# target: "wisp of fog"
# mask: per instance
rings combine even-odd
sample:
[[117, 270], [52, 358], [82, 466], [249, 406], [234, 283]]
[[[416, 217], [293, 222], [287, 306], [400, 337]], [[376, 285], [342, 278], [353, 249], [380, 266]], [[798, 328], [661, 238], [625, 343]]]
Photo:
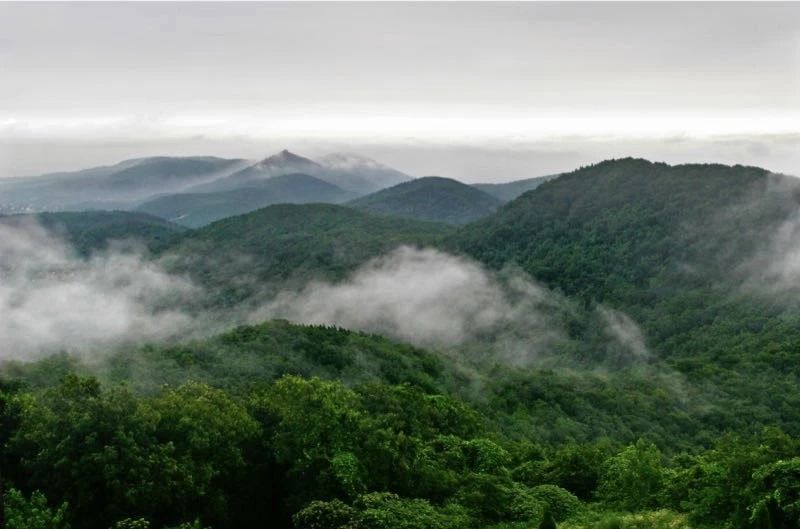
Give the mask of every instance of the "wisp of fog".
[[[523, 353], [516, 342], [524, 341], [529, 352], [554, 338], [560, 331], [552, 324], [547, 306], [561, 302], [555, 295], [518, 272], [492, 274], [473, 261], [431, 249], [421, 249], [403, 246], [385, 255], [367, 262], [342, 283], [313, 282], [298, 291], [284, 291], [251, 315], [253, 322], [271, 318], [283, 318], [300, 323], [333, 325], [383, 334], [418, 345], [450, 347], [491, 336], [493, 341], [502, 347], [508, 357]], [[507, 339], [512, 334], [516, 335], [513, 346]]]
[[177, 309], [168, 308], [195, 291], [189, 280], [168, 274], [133, 248], [113, 247], [84, 259], [76, 255], [70, 246], [34, 221], [0, 225], [0, 360], [30, 360], [55, 351], [77, 352], [84, 355], [127, 342], [161, 339], [178, 334], [190, 323], [190, 318]]

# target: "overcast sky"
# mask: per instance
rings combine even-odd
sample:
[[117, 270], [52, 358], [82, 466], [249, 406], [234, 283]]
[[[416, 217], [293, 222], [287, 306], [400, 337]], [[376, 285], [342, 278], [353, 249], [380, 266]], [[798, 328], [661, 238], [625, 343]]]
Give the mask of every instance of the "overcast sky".
[[284, 147], [311, 156], [342, 150], [360, 152], [415, 175], [439, 174], [469, 181], [500, 181], [561, 171], [606, 158], [630, 155], [671, 162], [710, 161], [759, 165], [800, 175], [800, 3], [735, 3], [671, 4], [635, 3], [188, 3], [88, 4], [0, 3], [0, 178], [109, 163], [131, 157], [160, 154], [200, 154], [260, 158]]

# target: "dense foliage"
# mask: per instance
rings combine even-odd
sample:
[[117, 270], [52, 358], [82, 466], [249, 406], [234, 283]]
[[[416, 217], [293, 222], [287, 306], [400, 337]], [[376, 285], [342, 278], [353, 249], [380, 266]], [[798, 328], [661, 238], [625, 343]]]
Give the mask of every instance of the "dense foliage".
[[[795, 179], [752, 167], [713, 165], [670, 165], [635, 159], [605, 161], [561, 176], [520, 197], [491, 217], [462, 229], [446, 244], [496, 268], [512, 263], [592, 311], [599, 304], [626, 312], [641, 328], [654, 357], [682, 375], [708, 407], [701, 422], [713, 429], [747, 430], [756, 425], [780, 424], [794, 434], [800, 433], [797, 346], [800, 341], [800, 307], [796, 304], [797, 279], [793, 261], [797, 220], [800, 209], [800, 183]], [[586, 343], [586, 326], [576, 327]]]
[[[170, 527], [197, 522], [197, 527], [262, 527], [265, 519], [274, 527], [321, 528], [409, 528], [532, 527], [564, 522], [571, 527], [685, 527], [776, 528], [797, 527], [800, 443], [779, 431], [770, 429], [753, 436], [724, 436], [709, 451], [668, 457], [652, 444], [642, 440], [628, 445], [579, 443], [555, 444], [512, 441], [500, 434], [468, 403], [407, 384], [366, 383], [348, 387], [339, 382], [290, 375], [240, 391], [226, 391], [193, 381], [143, 396], [121, 386], [104, 386], [95, 379], [70, 375], [49, 390], [31, 393], [18, 388], [5, 391], [6, 474], [14, 485], [6, 499], [14, 527]], [[644, 513], [644, 520], [627, 517], [626, 512]]]

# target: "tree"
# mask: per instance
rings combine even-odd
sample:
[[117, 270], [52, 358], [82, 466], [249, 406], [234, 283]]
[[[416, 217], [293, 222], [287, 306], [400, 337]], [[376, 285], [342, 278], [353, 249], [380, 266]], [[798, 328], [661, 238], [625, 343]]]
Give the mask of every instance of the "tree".
[[183, 486], [185, 480], [180, 478], [171, 446], [158, 444], [154, 438], [154, 424], [140, 415], [138, 400], [124, 389], [103, 392], [97, 379], [68, 376], [59, 386], [48, 391], [25, 411], [20, 429], [13, 442], [14, 449], [22, 455], [23, 463], [29, 474], [29, 485], [44, 491], [49, 498], [59, 503], [69, 503], [70, 518], [80, 522], [82, 529], [105, 529], [115, 521], [137, 512], [154, 510], [155, 505], [167, 503]]
[[751, 513], [750, 522], [754, 527], [762, 527], [766, 529], [784, 529], [800, 527], [800, 456], [787, 460], [781, 460], [761, 467], [753, 473], [753, 482], [749, 488], [752, 499], [749, 509]]
[[173, 447], [173, 456], [181, 474], [188, 478], [170, 498], [170, 524], [199, 516], [213, 525], [223, 527], [228, 519], [228, 514], [226, 493], [241, 476], [246, 467], [244, 452], [246, 446], [257, 438], [260, 432], [259, 425], [250, 416], [245, 408], [232, 400], [225, 392], [199, 383], [188, 383], [176, 389], [168, 391], [143, 405], [141, 413], [153, 426], [153, 435], [158, 444]]
[[57, 509], [53, 509], [49, 506], [44, 494], [38, 491], [33, 492], [28, 499], [18, 489], [10, 488], [5, 496], [7, 529], [70, 529], [66, 519], [67, 504], [61, 504]]
[[598, 491], [598, 497], [602, 500], [623, 509], [634, 510], [654, 507], [658, 502], [658, 497], [664, 485], [664, 476], [662, 462], [662, 455], [658, 448], [650, 442], [640, 439], [635, 443], [626, 447], [620, 453], [610, 458], [604, 465]]
[[283, 478], [289, 491], [287, 501], [291, 512], [298, 510], [310, 501], [321, 499], [346, 498], [362, 489], [362, 469], [358, 455], [363, 435], [361, 428], [362, 413], [360, 400], [357, 394], [339, 383], [286, 375], [267, 389], [252, 396], [249, 404], [252, 415], [260, 422], [264, 430], [265, 442], [269, 444], [276, 462], [286, 474]]

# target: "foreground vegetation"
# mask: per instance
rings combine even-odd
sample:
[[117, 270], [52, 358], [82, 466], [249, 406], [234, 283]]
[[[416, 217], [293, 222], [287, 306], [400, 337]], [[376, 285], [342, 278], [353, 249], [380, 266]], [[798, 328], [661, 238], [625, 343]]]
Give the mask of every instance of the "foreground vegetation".
[[[472, 402], [456, 390], [465, 382], [435, 354], [377, 337], [333, 328], [298, 326], [276, 322], [254, 327], [243, 327], [202, 343], [120, 352], [97, 377], [79, 374], [88, 368], [66, 357], [7, 367], [3, 393], [2, 434], [10, 527], [86, 528], [183, 527], [243, 528], [264, 526], [306, 529], [378, 528], [405, 529], [492, 527], [499, 529], [546, 526], [550, 518], [564, 527], [728, 527], [733, 528], [796, 527], [800, 495], [800, 442], [775, 428], [719, 437], [709, 449], [666, 451], [644, 437], [625, 443], [626, 432], [581, 441], [569, 440], [568, 415], [553, 418], [539, 436], [519, 437], [501, 429], [510, 422], [498, 403]], [[552, 395], [541, 394], [539, 409], [557, 408]]]
[[[726, 436], [709, 451], [666, 458], [653, 444], [643, 440], [623, 447], [611, 442], [551, 445], [509, 441], [488, 428], [477, 412], [463, 402], [407, 385], [366, 384], [348, 388], [341, 383], [289, 376], [237, 395], [199, 383], [189, 383], [142, 398], [121, 387], [102, 387], [94, 378], [67, 377], [60, 385], [38, 395], [7, 390], [4, 433], [8, 440], [5, 466], [14, 488], [8, 495], [10, 513], [31, 509], [44, 510], [44, 496], [49, 502], [50, 527], [126, 527], [124, 520], [143, 519], [156, 528], [200, 521], [201, 527], [262, 527], [266, 519], [273, 527], [324, 528], [536, 527], [549, 516], [572, 527], [658, 527], [797, 527], [800, 486], [800, 444], [777, 430], [767, 430], [754, 436]], [[28, 519], [15, 527], [34, 527]]]

